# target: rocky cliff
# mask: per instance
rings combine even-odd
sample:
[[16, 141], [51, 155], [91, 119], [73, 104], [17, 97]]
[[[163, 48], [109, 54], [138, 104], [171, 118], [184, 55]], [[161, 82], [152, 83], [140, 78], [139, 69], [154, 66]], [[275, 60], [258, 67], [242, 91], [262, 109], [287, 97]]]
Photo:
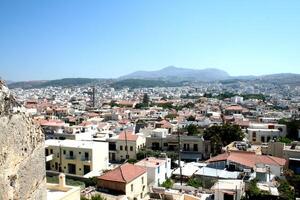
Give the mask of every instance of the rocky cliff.
[[33, 199], [41, 200], [46, 199], [46, 189], [44, 143], [44, 136], [39, 126], [35, 125], [32, 119], [21, 112], [13, 112], [18, 105], [8, 89], [1, 80], [0, 82], [0, 200], [9, 200], [22, 199], [26, 200]]

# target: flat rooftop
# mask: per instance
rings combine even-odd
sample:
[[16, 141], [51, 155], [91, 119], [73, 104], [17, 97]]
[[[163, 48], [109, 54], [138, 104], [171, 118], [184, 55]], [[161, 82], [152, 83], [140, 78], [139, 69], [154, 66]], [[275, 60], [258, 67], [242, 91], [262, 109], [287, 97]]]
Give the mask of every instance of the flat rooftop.
[[50, 139], [45, 141], [45, 145], [46, 147], [51, 146], [71, 147], [75, 148], [79, 148], [92, 149], [97, 145], [98, 146], [105, 142], [101, 142], [86, 141], [72, 140], [62, 140]]

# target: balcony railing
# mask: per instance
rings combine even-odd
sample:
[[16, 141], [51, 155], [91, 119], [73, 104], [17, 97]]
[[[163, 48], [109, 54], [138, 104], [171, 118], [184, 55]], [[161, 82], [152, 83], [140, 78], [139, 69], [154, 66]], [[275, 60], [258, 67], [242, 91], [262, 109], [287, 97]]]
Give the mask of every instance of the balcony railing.
[[88, 157], [81, 157], [81, 161], [90, 161], [92, 160]]
[[76, 156], [66, 156], [66, 159], [71, 160], [75, 160], [76, 158]]

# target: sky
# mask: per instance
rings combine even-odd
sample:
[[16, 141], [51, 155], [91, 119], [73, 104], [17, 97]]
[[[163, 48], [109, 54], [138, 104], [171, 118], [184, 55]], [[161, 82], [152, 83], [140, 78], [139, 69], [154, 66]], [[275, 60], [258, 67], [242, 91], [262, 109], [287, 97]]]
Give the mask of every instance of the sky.
[[0, 0], [0, 75], [3, 79], [16, 81], [27, 80], [46, 80], [70, 77], [113, 78], [139, 70], [157, 70], [167, 66], [173, 66], [196, 69], [211, 68], [217, 68], [227, 71], [231, 76], [244, 75], [257, 75], [279, 73], [300, 73], [300, 0], [292, 0], [181, 0], [72, 0]]

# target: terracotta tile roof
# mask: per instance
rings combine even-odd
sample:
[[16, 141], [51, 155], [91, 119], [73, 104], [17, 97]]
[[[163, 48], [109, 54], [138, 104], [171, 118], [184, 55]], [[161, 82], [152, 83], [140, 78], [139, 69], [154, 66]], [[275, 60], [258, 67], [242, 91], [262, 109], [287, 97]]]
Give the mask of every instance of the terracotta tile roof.
[[99, 177], [97, 178], [100, 180], [112, 181], [117, 182], [128, 183], [145, 173], [146, 173], [146, 168], [140, 166], [136, 166], [132, 164], [126, 163], [117, 168], [111, 171], [110, 171]]
[[65, 124], [66, 123], [60, 120], [40, 120], [39, 122], [41, 126], [64, 126]]
[[120, 133], [118, 139], [121, 140], [125, 140], [127, 139], [129, 141], [136, 141], [138, 137], [138, 135], [136, 135], [131, 132], [126, 131], [126, 134], [125, 131], [124, 131]]
[[89, 126], [93, 125], [93, 123], [88, 121], [83, 121], [83, 122], [78, 125], [81, 126]]
[[232, 105], [225, 108], [227, 110], [244, 110], [242, 109], [244, 108], [239, 105]]
[[267, 155], [256, 155], [255, 152], [234, 151], [233, 151], [229, 152], [226, 152], [222, 154], [220, 154], [206, 161], [207, 162], [211, 163], [212, 162], [224, 161], [227, 160], [233, 162], [252, 168], [254, 168], [256, 164], [260, 164], [277, 165], [283, 166], [286, 165], [286, 161], [285, 159]]

